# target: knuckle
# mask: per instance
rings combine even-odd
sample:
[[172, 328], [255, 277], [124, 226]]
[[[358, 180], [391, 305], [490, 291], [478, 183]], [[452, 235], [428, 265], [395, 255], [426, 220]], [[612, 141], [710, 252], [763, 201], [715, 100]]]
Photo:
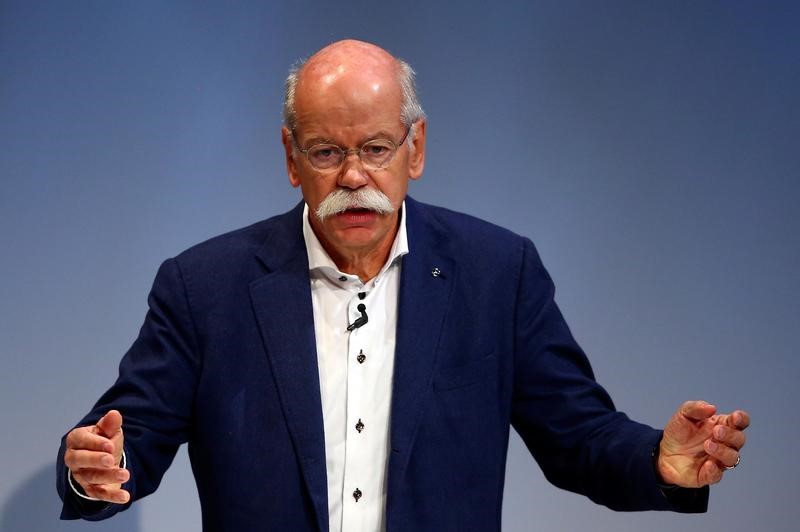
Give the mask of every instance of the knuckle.
[[87, 484], [83, 486], [85, 492], [88, 496], [100, 499], [104, 498], [103, 497], [103, 490], [99, 486], [91, 484]]
[[82, 470], [80, 476], [83, 481], [88, 484], [96, 484], [96, 471], [85, 469], [87, 470]]
[[89, 476], [90, 478], [90, 482], [94, 484], [104, 484], [106, 481], [104, 472], [99, 470], [92, 470]]
[[83, 452], [76, 450], [71, 450], [69, 456], [70, 466], [76, 468], [80, 468], [84, 466], [83, 462], [84, 462]]
[[724, 453], [723, 458], [723, 463], [726, 467], [731, 466], [735, 463], [738, 455], [738, 453], [735, 449], [727, 448]]
[[76, 428], [71, 431], [67, 434], [66, 441], [68, 447], [75, 447], [79, 440], [81, 428]]

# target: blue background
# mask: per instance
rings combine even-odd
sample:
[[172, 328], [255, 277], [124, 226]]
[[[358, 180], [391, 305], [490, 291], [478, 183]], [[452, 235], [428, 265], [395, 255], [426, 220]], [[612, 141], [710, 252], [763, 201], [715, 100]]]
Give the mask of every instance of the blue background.
[[282, 83], [289, 65], [335, 39], [354, 37], [377, 42], [417, 68], [421, 98], [429, 116], [427, 168], [422, 180], [410, 186], [415, 198], [469, 212], [533, 238], [558, 287], [557, 300], [619, 408], [640, 420], [660, 427], [683, 399], [704, 398], [725, 409], [748, 408], [754, 419], [742, 465], [713, 490], [708, 515], [617, 514], [548, 484], [515, 435], [510, 447], [503, 530], [673, 531], [797, 530], [800, 471], [797, 384], [800, 378], [796, 341], [800, 320], [799, 182], [800, 4], [793, 2], [335, 2], [0, 1], [0, 8], [0, 528], [5, 531], [68, 530], [199, 531], [199, 506], [185, 454], [182, 450], [157, 493], [105, 524], [59, 523], [53, 471], [58, 440], [114, 379], [119, 358], [134, 338], [145, 312], [145, 298], [159, 262], [194, 243], [290, 208], [300, 197], [287, 181], [279, 140]]

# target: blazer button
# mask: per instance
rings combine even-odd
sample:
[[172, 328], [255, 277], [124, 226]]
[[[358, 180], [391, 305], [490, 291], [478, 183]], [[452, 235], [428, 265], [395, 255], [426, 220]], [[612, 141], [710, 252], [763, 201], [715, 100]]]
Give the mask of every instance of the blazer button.
[[357, 488], [356, 489], [352, 494], [355, 500], [357, 503], [362, 496], [362, 492]]
[[355, 426], [355, 430], [356, 429], [358, 433], [361, 433], [365, 426], [364, 425], [361, 420], [362, 419], [359, 419]]

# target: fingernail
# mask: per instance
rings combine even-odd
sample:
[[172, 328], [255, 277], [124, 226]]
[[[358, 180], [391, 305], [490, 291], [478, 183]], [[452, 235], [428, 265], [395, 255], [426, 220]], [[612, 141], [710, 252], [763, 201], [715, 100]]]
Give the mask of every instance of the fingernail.
[[707, 441], [707, 447], [710, 452], [716, 452], [718, 448], [718, 444], [712, 441]]
[[101, 462], [102, 465], [108, 467], [114, 465], [114, 461], [112, 456], [107, 455], [102, 457]]
[[103, 445], [103, 451], [108, 452], [106, 453], [112, 454], [114, 450], [114, 448], [112, 444], [111, 443], [107, 443]]
[[719, 439], [724, 438], [726, 434], [726, 430], [725, 427], [719, 426], [718, 426], [714, 428], [714, 436]]
[[127, 480], [127, 471], [125, 470], [121, 470], [117, 472], [116, 477], [119, 481], [123, 482]]

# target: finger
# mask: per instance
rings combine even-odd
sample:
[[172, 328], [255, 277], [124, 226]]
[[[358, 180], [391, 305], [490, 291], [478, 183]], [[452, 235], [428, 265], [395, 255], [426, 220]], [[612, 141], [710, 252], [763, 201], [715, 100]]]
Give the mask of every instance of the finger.
[[115, 436], [120, 432], [122, 425], [122, 416], [118, 410], [109, 410], [96, 424], [96, 426], [99, 430], [101, 435], [111, 438]]
[[722, 479], [724, 471], [712, 460], [707, 460], [701, 467], [698, 477], [699, 482], [701, 486], [718, 483]]
[[85, 489], [87, 495], [104, 501], [122, 504], [126, 504], [130, 499], [130, 493], [120, 488], [108, 485], [101, 485], [88, 485]]
[[107, 469], [85, 468], [86, 469], [71, 470], [73, 478], [77, 481], [84, 487], [88, 485], [105, 484], [121, 484], [126, 482], [130, 479], [130, 474], [128, 470], [123, 468]]
[[700, 400], [701, 401], [688, 401], [683, 404], [680, 409], [681, 415], [693, 421], [702, 421], [712, 416], [716, 411], [716, 407], [708, 402]]
[[742, 410], [737, 410], [727, 416], [726, 420], [726, 424], [734, 428], [742, 429], [746, 429], [750, 424], [750, 418], [748, 413]]
[[91, 427], [81, 427], [71, 431], [67, 436], [66, 443], [68, 449], [80, 449], [105, 452], [110, 453], [114, 453], [114, 444], [107, 438], [98, 434], [91, 432]]
[[744, 445], [746, 441], [745, 433], [741, 430], [722, 425], [718, 425], [714, 427], [712, 434], [715, 441], [733, 448], [737, 450], [741, 449]]
[[87, 450], [75, 449], [70, 449], [65, 452], [64, 459], [65, 464], [70, 470], [74, 470], [86, 468], [94, 468], [111, 469], [118, 465], [115, 461], [114, 456], [110, 453]]
[[723, 467], [733, 467], [737, 462], [739, 455], [738, 451], [726, 445], [718, 443], [711, 439], [709, 439], [704, 442], [704, 448], [708, 455], [717, 461]]

